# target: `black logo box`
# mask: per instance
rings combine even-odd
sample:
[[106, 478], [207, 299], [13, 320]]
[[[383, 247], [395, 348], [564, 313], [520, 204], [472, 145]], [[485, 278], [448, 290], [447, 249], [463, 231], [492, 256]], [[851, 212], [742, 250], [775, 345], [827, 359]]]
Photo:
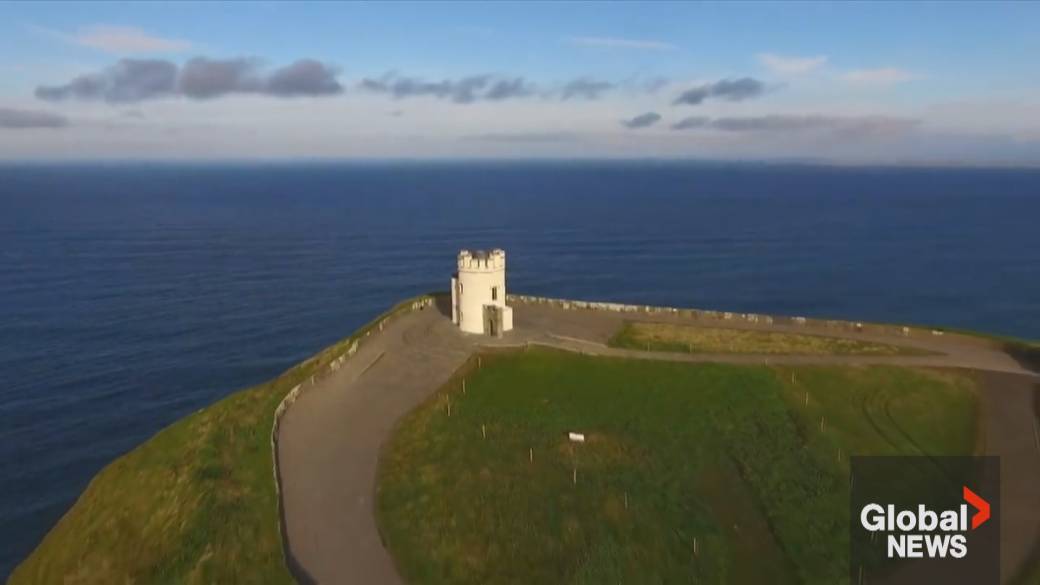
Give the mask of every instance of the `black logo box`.
[[[849, 533], [850, 555], [850, 585], [891, 585], [932, 583], [986, 585], [1000, 583], [1000, 462], [997, 456], [964, 457], [894, 456], [853, 456], [851, 460]], [[893, 530], [869, 531], [861, 523], [861, 511], [870, 503], [879, 504], [887, 511], [890, 504], [897, 513], [902, 510], [917, 512], [920, 504], [937, 513], [967, 505], [967, 530], [963, 532], [923, 531], [918, 527], [906, 533], [897, 527]], [[962, 558], [928, 558], [888, 559], [889, 535], [898, 538], [906, 534], [922, 534], [938, 536], [963, 534], [966, 553]], [[990, 518], [975, 529], [971, 529], [972, 517], [978, 510], [964, 499], [964, 486], [990, 504]]]

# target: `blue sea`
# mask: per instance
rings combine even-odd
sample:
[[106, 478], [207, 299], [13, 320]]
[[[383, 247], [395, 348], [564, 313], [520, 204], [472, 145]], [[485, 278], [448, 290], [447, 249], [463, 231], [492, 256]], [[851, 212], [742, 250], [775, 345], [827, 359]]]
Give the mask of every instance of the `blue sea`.
[[506, 248], [511, 292], [712, 309], [944, 325], [1040, 339], [1040, 170], [861, 168], [672, 162], [401, 163], [188, 165], [0, 165], [0, 513], [0, 578], [33, 549], [100, 468], [181, 416], [270, 377], [340, 338], [403, 297], [447, 287], [459, 248]]

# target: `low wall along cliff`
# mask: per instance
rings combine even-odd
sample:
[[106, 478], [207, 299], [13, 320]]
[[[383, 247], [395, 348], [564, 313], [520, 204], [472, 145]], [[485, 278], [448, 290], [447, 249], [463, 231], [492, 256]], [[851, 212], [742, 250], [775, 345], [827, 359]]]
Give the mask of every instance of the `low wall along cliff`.
[[821, 319], [798, 316], [781, 316], [751, 313], [743, 313], [668, 307], [578, 300], [564, 299], [516, 294], [509, 294], [506, 299], [513, 305], [522, 304], [549, 305], [567, 310], [588, 310], [649, 315], [671, 315], [697, 321], [718, 324], [776, 325], [800, 327], [846, 333], [850, 332], [901, 337], [940, 336], [946, 335], [972, 342], [991, 342], [984, 338], [973, 335], [947, 332], [942, 329], [888, 324], [881, 324], [829, 319]]

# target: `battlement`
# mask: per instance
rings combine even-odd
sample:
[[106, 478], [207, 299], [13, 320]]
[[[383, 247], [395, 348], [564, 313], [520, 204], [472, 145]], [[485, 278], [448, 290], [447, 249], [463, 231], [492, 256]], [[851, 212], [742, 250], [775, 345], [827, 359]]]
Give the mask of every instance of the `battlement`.
[[479, 271], [496, 271], [505, 269], [505, 251], [501, 249], [494, 249], [489, 252], [481, 250], [474, 251], [464, 250], [460, 251], [458, 257], [458, 270], [470, 272]]

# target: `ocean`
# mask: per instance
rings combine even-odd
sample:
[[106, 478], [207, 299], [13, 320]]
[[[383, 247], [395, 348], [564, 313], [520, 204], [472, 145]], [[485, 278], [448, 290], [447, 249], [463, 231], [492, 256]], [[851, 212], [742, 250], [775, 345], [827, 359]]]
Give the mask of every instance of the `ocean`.
[[791, 165], [589, 161], [585, 162], [375, 162], [371, 163], [0, 165], [0, 500], [0, 579], [5, 577], [71, 505], [97, 470], [175, 420], [238, 389], [263, 381], [346, 335], [401, 298], [447, 287], [459, 248], [506, 248], [509, 291], [549, 296], [738, 311], [936, 325], [1040, 339], [1040, 170], [931, 168], [847, 168]]

